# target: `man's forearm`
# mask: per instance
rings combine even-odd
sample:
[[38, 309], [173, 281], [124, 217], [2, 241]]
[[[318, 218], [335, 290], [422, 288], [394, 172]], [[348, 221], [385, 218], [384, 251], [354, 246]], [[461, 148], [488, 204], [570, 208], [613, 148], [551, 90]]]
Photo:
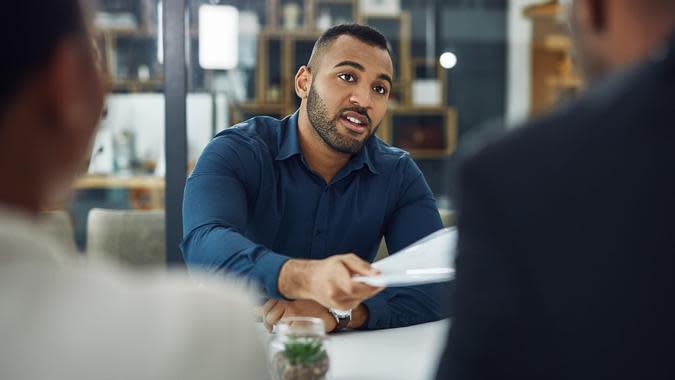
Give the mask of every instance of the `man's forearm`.
[[301, 299], [305, 298], [302, 289], [308, 288], [309, 275], [307, 275], [310, 265], [308, 260], [291, 259], [284, 263], [279, 272], [277, 287], [278, 287], [279, 293], [288, 299]]

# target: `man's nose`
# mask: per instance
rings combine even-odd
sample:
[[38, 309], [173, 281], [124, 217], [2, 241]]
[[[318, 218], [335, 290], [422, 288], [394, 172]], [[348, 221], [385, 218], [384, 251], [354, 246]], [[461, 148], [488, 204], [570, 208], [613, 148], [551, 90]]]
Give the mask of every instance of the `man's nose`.
[[352, 92], [350, 96], [350, 103], [354, 105], [368, 109], [370, 109], [372, 105], [372, 94], [370, 90], [369, 86], [362, 85], [364, 86], [356, 86]]

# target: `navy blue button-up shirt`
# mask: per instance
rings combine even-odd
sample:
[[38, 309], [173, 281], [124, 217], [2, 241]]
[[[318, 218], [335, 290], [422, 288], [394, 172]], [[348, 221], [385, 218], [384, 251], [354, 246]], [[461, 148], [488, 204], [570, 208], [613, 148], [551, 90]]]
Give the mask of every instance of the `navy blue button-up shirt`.
[[[265, 117], [257, 117], [220, 132], [206, 147], [186, 185], [184, 200], [184, 237], [181, 247], [188, 266], [212, 272], [228, 272], [246, 276], [260, 283], [269, 297], [282, 298], [276, 286], [280, 267], [290, 258], [322, 259], [335, 254], [354, 253], [370, 263], [375, 258], [381, 239], [385, 237], [389, 252], [394, 252], [443, 227], [431, 192], [420, 170], [406, 152], [386, 145], [376, 137], [369, 138], [362, 149], [327, 183], [306, 164], [298, 141], [297, 112], [282, 120]], [[370, 312], [365, 328], [383, 328], [403, 326], [439, 319], [444, 316], [441, 298], [445, 296], [437, 286], [419, 286], [403, 288], [390, 288], [364, 302]]]

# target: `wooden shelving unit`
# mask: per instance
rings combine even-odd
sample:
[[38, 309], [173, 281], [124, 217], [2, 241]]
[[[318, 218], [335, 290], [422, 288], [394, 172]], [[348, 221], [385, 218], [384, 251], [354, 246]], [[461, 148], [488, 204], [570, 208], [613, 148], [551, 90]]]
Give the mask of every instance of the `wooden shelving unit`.
[[[420, 139], [427, 142], [419, 146], [405, 146], [411, 153], [429, 158], [445, 156], [453, 152], [456, 135], [456, 110], [446, 106], [447, 81], [445, 70], [436, 62], [428, 61], [423, 57], [413, 57], [411, 45], [411, 15], [404, 9], [397, 15], [362, 14], [358, 0], [264, 0], [265, 9], [256, 8], [261, 29], [257, 35], [255, 51], [255, 67], [247, 68], [246, 100], [230, 103], [227, 124], [231, 125], [256, 115], [283, 117], [295, 111], [300, 103], [294, 91], [293, 79], [299, 67], [308, 62], [313, 45], [324, 29], [338, 22], [356, 22], [368, 24], [380, 30], [390, 41], [394, 64], [394, 83], [390, 100], [390, 110], [378, 133], [389, 143], [395, 145], [401, 142], [395, 138], [406, 128], [421, 128], [407, 135], [428, 136], [429, 128], [436, 128], [435, 136], [444, 136], [442, 143]], [[139, 23], [135, 28], [106, 28], [98, 30], [97, 37], [103, 69], [108, 73], [113, 92], [161, 92], [163, 87], [162, 65], [157, 61], [156, 53], [158, 40], [157, 0], [143, 0], [139, 3], [129, 0], [130, 7]], [[214, 91], [214, 77], [223, 73], [201, 69], [196, 60], [199, 44], [197, 13], [200, 5], [209, 2], [191, 1], [189, 5], [190, 20], [188, 34], [190, 60], [188, 78], [190, 91], [207, 92]], [[417, 79], [436, 79], [440, 87], [437, 104], [432, 106], [414, 105], [413, 86]], [[434, 74], [429, 77], [420, 77], [417, 73], [422, 68]], [[231, 5], [247, 7], [245, 0], [234, 0]], [[417, 114], [419, 120], [437, 121], [433, 126], [414, 119]], [[391, 128], [399, 128], [396, 134]]]
[[578, 74], [572, 59], [572, 45], [564, 19], [564, 8], [558, 1], [554, 0], [545, 3], [526, 7], [523, 14], [533, 22], [533, 34], [531, 56], [532, 67], [531, 82], [531, 101], [530, 112], [534, 115], [543, 113], [559, 102], [575, 95], [583, 88], [583, 82]]

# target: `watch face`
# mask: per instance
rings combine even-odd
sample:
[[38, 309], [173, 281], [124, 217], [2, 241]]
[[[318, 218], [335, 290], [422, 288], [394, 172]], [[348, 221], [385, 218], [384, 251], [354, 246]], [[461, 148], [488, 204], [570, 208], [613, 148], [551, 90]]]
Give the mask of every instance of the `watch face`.
[[351, 318], [352, 312], [352, 310], [344, 310], [330, 309], [331, 312], [338, 318]]

